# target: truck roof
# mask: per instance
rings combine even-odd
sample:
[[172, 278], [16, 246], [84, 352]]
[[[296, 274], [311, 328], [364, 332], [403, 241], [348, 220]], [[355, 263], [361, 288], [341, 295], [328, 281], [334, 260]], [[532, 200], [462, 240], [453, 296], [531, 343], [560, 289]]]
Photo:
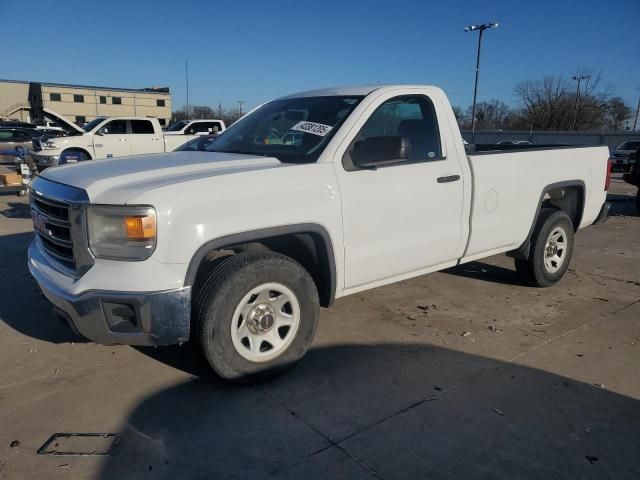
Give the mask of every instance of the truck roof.
[[398, 84], [381, 84], [377, 85], [367, 85], [351, 86], [335, 87], [320, 89], [299, 92], [278, 98], [281, 99], [321, 96], [346, 96], [357, 95], [355, 96], [367, 95], [375, 90], [384, 89], [411, 88], [417, 88], [434, 87], [431, 85], [420, 85]]

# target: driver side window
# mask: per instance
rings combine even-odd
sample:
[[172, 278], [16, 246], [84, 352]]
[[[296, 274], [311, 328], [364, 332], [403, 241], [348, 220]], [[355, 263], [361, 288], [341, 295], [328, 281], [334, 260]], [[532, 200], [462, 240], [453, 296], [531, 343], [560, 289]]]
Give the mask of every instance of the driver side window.
[[126, 134], [127, 132], [126, 120], [112, 120], [105, 125], [101, 130], [103, 130], [105, 135], [119, 135]]
[[421, 95], [409, 95], [396, 97], [386, 101], [376, 109], [363, 126], [349, 148], [343, 159], [344, 166], [348, 170], [358, 170], [360, 165], [380, 167], [387, 165], [442, 160], [442, 151], [436, 113], [432, 102], [428, 97]]

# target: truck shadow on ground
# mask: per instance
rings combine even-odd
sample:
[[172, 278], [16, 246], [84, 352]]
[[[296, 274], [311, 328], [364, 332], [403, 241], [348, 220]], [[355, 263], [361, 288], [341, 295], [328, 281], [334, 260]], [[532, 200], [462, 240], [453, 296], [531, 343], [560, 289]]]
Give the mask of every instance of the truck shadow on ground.
[[[442, 478], [637, 478], [640, 473], [640, 401], [551, 373], [424, 344], [391, 344], [383, 345], [349, 345], [313, 349], [296, 369], [269, 383], [253, 386], [233, 386], [206, 374], [149, 396], [129, 414], [119, 441], [104, 464], [101, 479], [250, 478], [254, 479], [369, 478], [399, 479]], [[203, 364], [188, 365], [178, 349], [168, 349], [164, 359], [194, 373], [202, 370]]]
[[31, 213], [29, 204], [18, 202], [8, 202], [7, 205], [9, 207], [1, 211], [0, 210], [0, 214], [8, 218], [22, 218], [24, 219], [31, 218]]
[[512, 285], [527, 286], [517, 274], [515, 268], [511, 269], [478, 261], [474, 261], [444, 270], [443, 272], [451, 275], [507, 285]]
[[636, 208], [636, 201], [635, 196], [614, 194], [607, 194], [607, 201], [611, 203], [609, 214], [611, 216], [638, 216], [639, 214]]
[[48, 342], [59, 343], [73, 342], [78, 343], [85, 341], [72, 333], [68, 326], [64, 324], [54, 315], [50, 305], [40, 293], [35, 283], [28, 272], [27, 259], [27, 248], [33, 237], [33, 232], [0, 236], [0, 251], [2, 255], [0, 262], [0, 274], [4, 281], [0, 293], [0, 319], [17, 331], [27, 336]]

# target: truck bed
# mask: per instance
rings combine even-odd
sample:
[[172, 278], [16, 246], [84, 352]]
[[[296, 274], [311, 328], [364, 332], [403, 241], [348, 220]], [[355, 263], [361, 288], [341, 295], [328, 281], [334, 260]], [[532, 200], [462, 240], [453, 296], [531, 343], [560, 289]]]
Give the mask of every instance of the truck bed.
[[468, 156], [473, 178], [473, 184], [470, 229], [470, 236], [465, 254], [465, 260], [472, 260], [490, 253], [499, 253], [518, 248], [527, 237], [548, 188], [570, 187], [580, 190], [580, 201], [584, 206], [577, 222], [579, 228], [589, 225], [595, 220], [606, 197], [604, 188], [609, 151], [606, 147], [591, 147], [492, 145], [492, 150], [481, 150]]

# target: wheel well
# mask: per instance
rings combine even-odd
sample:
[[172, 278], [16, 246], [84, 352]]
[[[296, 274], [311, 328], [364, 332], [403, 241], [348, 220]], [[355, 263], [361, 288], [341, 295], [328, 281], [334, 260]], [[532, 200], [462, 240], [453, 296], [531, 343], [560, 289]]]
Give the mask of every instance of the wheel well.
[[563, 182], [550, 185], [545, 188], [541, 195], [535, 215], [528, 234], [522, 245], [518, 248], [506, 253], [510, 256], [521, 259], [526, 259], [529, 257], [531, 242], [531, 236], [538, 220], [542, 208], [554, 208], [565, 212], [571, 220], [575, 231], [577, 231], [581, 222], [584, 208], [584, 182], [577, 180], [574, 181]]
[[200, 286], [220, 260], [228, 256], [243, 252], [273, 251], [287, 256], [297, 261], [308, 271], [317, 287], [321, 306], [328, 307], [333, 303], [335, 296], [335, 265], [332, 247], [326, 238], [321, 233], [310, 231], [303, 231], [292, 233], [260, 237], [253, 240], [244, 240], [237, 242], [221, 243], [210, 248], [201, 249], [191, 262], [185, 283], [187, 285], [193, 285], [193, 296], [197, 295]]
[[[551, 188], [545, 192], [541, 207], [544, 208], [555, 208], [561, 210], [567, 214], [571, 220], [575, 231], [578, 230], [582, 217], [584, 206], [584, 187], [579, 185], [571, 185], [567, 186], [560, 186]], [[539, 211], [536, 217], [536, 222], [539, 215]]]
[[72, 151], [76, 151], [81, 152], [87, 155], [88, 159], [92, 159], [91, 154], [86, 150], [82, 148], [76, 147], [71, 147], [62, 151], [61, 156], [66, 152]]

